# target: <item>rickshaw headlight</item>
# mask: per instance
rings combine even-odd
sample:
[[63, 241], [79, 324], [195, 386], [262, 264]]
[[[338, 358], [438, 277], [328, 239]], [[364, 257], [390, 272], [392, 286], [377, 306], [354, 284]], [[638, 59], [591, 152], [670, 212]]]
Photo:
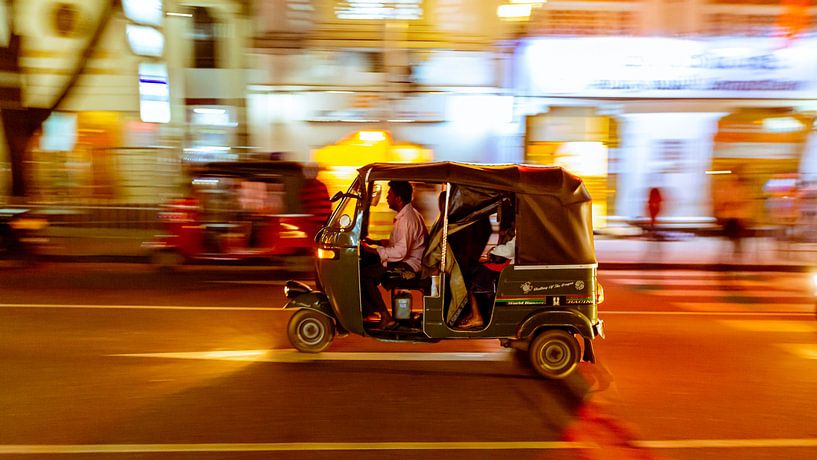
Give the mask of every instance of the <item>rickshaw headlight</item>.
[[602, 287], [601, 283], [597, 283], [597, 293], [596, 295], [597, 299], [596, 301], [597, 305], [603, 303], [605, 299], [603, 285]]
[[337, 258], [337, 254], [336, 251], [328, 249], [318, 248], [317, 255], [318, 259], [333, 259]]

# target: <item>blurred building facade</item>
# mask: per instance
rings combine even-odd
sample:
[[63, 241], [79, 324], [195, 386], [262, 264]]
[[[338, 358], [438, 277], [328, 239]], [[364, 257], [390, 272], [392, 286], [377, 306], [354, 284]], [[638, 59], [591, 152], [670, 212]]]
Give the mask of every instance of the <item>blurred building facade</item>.
[[[560, 1], [530, 2], [528, 16], [500, 18], [499, 9], [525, 2], [446, 0], [360, 1], [341, 0], [153, 0], [135, 2], [160, 9], [160, 21], [133, 18], [121, 9], [115, 10], [83, 76], [56, 115], [49, 120], [32, 158], [36, 164], [57, 166], [36, 169], [40, 182], [58, 191], [84, 182], [94, 196], [124, 197], [131, 201], [158, 200], [157, 184], [175, 187], [184, 163], [235, 158], [266, 158], [275, 151], [292, 160], [313, 161], [327, 147], [363, 130], [387, 131], [391, 140], [424, 147], [434, 160], [560, 164], [585, 178], [594, 197], [597, 225], [644, 216], [648, 189], [658, 185], [666, 194], [665, 218], [704, 223], [712, 220], [712, 174], [739, 164], [755, 177], [757, 191], [779, 175], [817, 176], [817, 152], [811, 139], [817, 89], [817, 40], [814, 36], [816, 8], [813, 0]], [[61, 32], [55, 22], [61, 8], [73, 8], [91, 29], [105, 0], [33, 0], [13, 13], [33, 43], [24, 60], [28, 100], [49, 96], [50, 81], [67, 73], [88, 32]], [[139, 49], [125, 39], [135, 26], [153, 28], [164, 38], [158, 54], [149, 33]], [[136, 178], [146, 185], [137, 192]]]
[[[249, 2], [233, 1], [123, 0], [36, 0], [16, 3], [4, 13], [21, 39], [20, 64], [22, 103], [25, 107], [51, 108], [69, 79], [78, 77], [31, 144], [25, 164], [31, 199], [43, 201], [93, 199], [133, 203], [155, 203], [180, 190], [183, 160], [226, 159], [246, 150], [246, 113], [245, 106], [246, 71], [245, 54], [250, 36]], [[0, 177], [0, 186], [7, 191], [9, 178], [7, 173]], [[79, 68], [83, 55], [89, 56], [86, 66]], [[96, 42], [90, 43], [98, 28], [100, 32]]]
[[[773, 218], [767, 211], [764, 189], [782, 175], [811, 179], [817, 171], [811, 139], [815, 107], [817, 44], [814, 37], [815, 1], [715, 0], [604, 2], [561, 2], [554, 0], [534, 10], [515, 51], [514, 94], [524, 100], [529, 117], [524, 156], [526, 160], [544, 156], [545, 162], [563, 163], [584, 176], [605, 178], [595, 184], [594, 202], [605, 201], [609, 220], [630, 221], [645, 217], [648, 189], [659, 186], [667, 199], [663, 219], [691, 225], [714, 223], [712, 192], [722, 174], [743, 174], [751, 185], [755, 225], [769, 224]], [[599, 163], [605, 163], [606, 171], [599, 170]]]

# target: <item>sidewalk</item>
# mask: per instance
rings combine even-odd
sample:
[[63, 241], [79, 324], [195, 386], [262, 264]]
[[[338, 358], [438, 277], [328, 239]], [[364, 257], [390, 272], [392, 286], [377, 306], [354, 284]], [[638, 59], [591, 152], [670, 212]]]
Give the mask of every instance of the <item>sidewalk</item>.
[[[617, 238], [605, 236], [596, 236], [595, 246], [600, 269], [654, 269], [742, 270], [765, 271], [808, 271], [813, 267], [817, 270], [817, 244], [798, 243], [784, 247], [772, 239], [763, 237], [745, 239], [743, 257], [738, 260], [732, 257], [730, 243], [718, 237], [694, 237], [673, 241], [652, 241], [639, 238]], [[121, 262], [148, 263], [150, 259], [150, 251], [141, 247], [143, 242], [153, 240], [156, 230], [100, 229], [90, 229], [70, 227], [49, 227], [47, 234], [50, 241], [43, 254], [47, 260], [62, 261]]]

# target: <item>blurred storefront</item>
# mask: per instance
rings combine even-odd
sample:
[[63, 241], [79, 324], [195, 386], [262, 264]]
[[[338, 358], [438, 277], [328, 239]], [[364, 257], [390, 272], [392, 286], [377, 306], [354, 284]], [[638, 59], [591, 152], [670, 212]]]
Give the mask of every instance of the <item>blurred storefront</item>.
[[369, 50], [340, 49], [329, 51], [305, 50], [302, 55], [264, 56], [258, 61], [267, 63], [267, 68], [253, 75], [257, 83], [250, 83], [248, 98], [251, 143], [262, 150], [291, 152], [291, 160], [307, 160], [310, 151], [359, 130], [389, 130], [396, 138], [433, 147], [438, 159], [472, 162], [519, 161], [518, 150], [511, 159], [502, 142], [512, 128], [513, 97], [501, 92], [495, 55], [489, 52], [430, 50], [410, 52], [416, 62], [412, 68], [412, 86], [401, 86], [396, 90], [382, 66], [380, 52]]
[[[357, 168], [370, 163], [383, 162], [416, 163], [429, 162], [433, 160], [433, 151], [420, 145], [394, 140], [389, 132], [380, 130], [362, 130], [351, 134], [335, 143], [317, 149], [312, 152], [312, 160], [319, 165], [318, 179], [326, 185], [330, 196], [339, 191], [345, 192], [357, 175]], [[371, 215], [371, 226], [370, 237], [375, 238], [387, 238], [391, 230], [394, 212], [389, 209], [385, 199], [386, 188], [384, 183], [382, 189], [383, 196]], [[427, 204], [429, 197], [425, 190], [415, 190], [414, 202], [422, 208], [431, 208]], [[436, 193], [430, 198], [436, 207]]]
[[743, 180], [747, 187], [750, 201], [750, 219], [756, 225], [777, 225], [784, 216], [780, 198], [794, 197], [797, 183], [797, 176], [815, 116], [796, 112], [787, 108], [775, 109], [742, 109], [719, 119], [712, 160], [712, 165], [709, 171], [713, 193], [734, 176]]
[[617, 121], [612, 117], [598, 114], [594, 108], [584, 107], [551, 107], [547, 113], [526, 116], [524, 162], [532, 164], [562, 166], [583, 179], [593, 199], [593, 211], [594, 227], [606, 227], [606, 218], [613, 203], [615, 184], [610, 182], [608, 175], [608, 162], [609, 150], [618, 146]]
[[[601, 192], [592, 173], [589, 181], [594, 199], [608, 202], [608, 222], [640, 220], [646, 216], [647, 191], [654, 186], [664, 191], [665, 205], [661, 217], [667, 221], [692, 225], [712, 224], [712, 169], [727, 169], [734, 162], [745, 164], [761, 187], [774, 174], [796, 173], [804, 152], [817, 96], [817, 38], [802, 38], [792, 41], [763, 37], [688, 39], [645, 37], [587, 37], [583, 38], [525, 38], [515, 51], [513, 88], [523, 102], [517, 104], [517, 114], [527, 115], [525, 160], [560, 163], [577, 174], [589, 164], [599, 171], [605, 170], [608, 194]], [[572, 160], [559, 160], [560, 140], [580, 145], [569, 154]], [[616, 126], [616, 134], [606, 139], [597, 126]], [[563, 121], [558, 113], [586, 111], [581, 115]], [[618, 137], [618, 148], [608, 148], [606, 157], [597, 143], [614, 145]], [[570, 132], [569, 139], [557, 131], [561, 128]], [[613, 123], [599, 123], [604, 117], [611, 117]]]

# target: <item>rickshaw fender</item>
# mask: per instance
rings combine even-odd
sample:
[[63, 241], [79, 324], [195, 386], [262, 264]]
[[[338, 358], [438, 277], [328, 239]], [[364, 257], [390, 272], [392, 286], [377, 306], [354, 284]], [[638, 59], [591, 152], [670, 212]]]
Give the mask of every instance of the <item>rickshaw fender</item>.
[[531, 339], [537, 334], [539, 330], [544, 328], [551, 329], [563, 329], [581, 334], [582, 336], [591, 338], [594, 336], [591, 323], [588, 318], [578, 313], [566, 311], [542, 311], [533, 313], [520, 324], [517, 329], [516, 336], [520, 339]]
[[328, 298], [324, 293], [317, 291], [313, 291], [308, 293], [302, 294], [288, 301], [283, 308], [285, 310], [289, 310], [308, 309], [316, 311], [325, 315], [335, 320], [335, 316]]

